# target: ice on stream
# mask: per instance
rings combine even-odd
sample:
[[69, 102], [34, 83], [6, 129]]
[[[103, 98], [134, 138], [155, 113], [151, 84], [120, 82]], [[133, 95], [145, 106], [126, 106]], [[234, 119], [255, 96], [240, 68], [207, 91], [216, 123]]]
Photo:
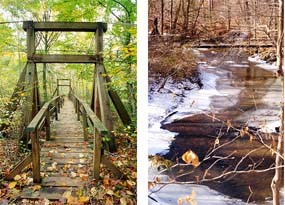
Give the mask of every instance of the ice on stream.
[[258, 54], [255, 54], [255, 55], [248, 57], [248, 60], [251, 62], [256, 63], [256, 65], [266, 70], [273, 71], [271, 72], [276, 72], [277, 70], [277, 68], [276, 63], [270, 64], [263, 60], [262, 60]]
[[[149, 127], [148, 132], [148, 151], [149, 155], [162, 154], [167, 152], [170, 144], [176, 134], [160, 128], [161, 126], [161, 122], [170, 122], [187, 116], [205, 112], [211, 110], [211, 97], [215, 95], [227, 96], [232, 104], [235, 104], [238, 100], [240, 89], [233, 89], [233, 87], [218, 91], [216, 88], [219, 75], [230, 75], [230, 73], [226, 73], [226, 71], [219, 73], [219, 69], [215, 69], [215, 73], [211, 72], [215, 66], [207, 64], [207, 62], [198, 62], [200, 67], [201, 77], [203, 85], [203, 90], [193, 86], [193, 84], [186, 80], [178, 84], [171, 79], [168, 80], [163, 89], [158, 92], [160, 84], [155, 84], [151, 85], [151, 91], [149, 91], [148, 116]], [[177, 200], [180, 196], [182, 198], [188, 195], [188, 196], [194, 191], [196, 196], [195, 199], [196, 205], [208, 204], [209, 205], [223, 204], [232, 205], [237, 204], [241, 205], [246, 204], [240, 200], [231, 198], [211, 189], [206, 186], [190, 184], [172, 184], [166, 186], [159, 191], [150, 195], [154, 199], [149, 198], [148, 205], [168, 205], [177, 204]], [[259, 59], [258, 57], [248, 58], [262, 68], [276, 72], [276, 66], [267, 64]], [[276, 127], [280, 125], [279, 121], [274, 120], [261, 126], [259, 125], [255, 125], [262, 128], [263, 131], [274, 132]], [[223, 63], [229, 64], [234, 67], [248, 67], [248, 62], [244, 61], [239, 64], [233, 61], [227, 61]], [[149, 164], [149, 181], [157, 174], [155, 170], [158, 167], [153, 167]], [[196, 55], [201, 55], [199, 51], [195, 50]], [[272, 111], [274, 116], [277, 111]], [[258, 114], [253, 111], [252, 115]], [[271, 203], [270, 200], [269, 202], [265, 202], [265, 204]], [[154, 189], [149, 191], [155, 191], [156, 187]], [[190, 109], [192, 113], [188, 113]]]

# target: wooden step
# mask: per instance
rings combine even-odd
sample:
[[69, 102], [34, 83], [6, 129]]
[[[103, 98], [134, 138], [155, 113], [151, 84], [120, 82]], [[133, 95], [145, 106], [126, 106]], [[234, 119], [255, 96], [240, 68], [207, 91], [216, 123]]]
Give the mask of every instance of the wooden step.
[[70, 192], [72, 196], [76, 196], [76, 194], [79, 188], [77, 187], [42, 187], [38, 190], [36, 191], [32, 191], [34, 190], [28, 188], [24, 188], [23, 191], [20, 196], [21, 199], [28, 199], [32, 200], [43, 199], [47, 199], [51, 201], [59, 201], [65, 204], [66, 204], [66, 198], [64, 197], [64, 193], [69, 192]]
[[68, 177], [46, 177], [42, 179], [41, 185], [44, 186], [61, 187], [79, 187], [84, 185], [82, 184], [86, 183], [79, 177], [74, 178]]

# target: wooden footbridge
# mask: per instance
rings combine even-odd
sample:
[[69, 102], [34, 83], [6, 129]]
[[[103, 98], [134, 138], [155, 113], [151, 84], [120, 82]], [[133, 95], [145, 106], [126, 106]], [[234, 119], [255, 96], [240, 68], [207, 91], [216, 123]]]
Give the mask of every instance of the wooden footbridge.
[[[91, 177], [97, 180], [100, 178], [100, 164], [104, 164], [116, 177], [120, 178], [124, 177], [123, 173], [110, 162], [104, 155], [104, 149], [111, 151], [116, 151], [115, 140], [111, 133], [113, 129], [113, 118], [110, 108], [110, 103], [112, 102], [123, 124], [128, 125], [131, 121], [129, 116], [122, 102], [116, 92], [107, 87], [107, 83], [112, 80], [107, 77], [103, 62], [103, 34], [107, 29], [107, 24], [102, 22], [92, 23], [83, 23], [41, 22], [25, 21], [23, 27], [27, 34], [27, 63], [21, 74], [17, 85], [11, 98], [12, 103], [6, 108], [10, 113], [16, 110], [20, 100], [20, 93], [25, 93], [24, 121], [23, 136], [21, 136], [27, 144], [31, 141], [31, 154], [18, 164], [14, 168], [6, 178], [11, 180], [25, 168], [32, 163], [33, 179], [34, 183], [40, 183], [42, 187], [41, 191], [33, 193], [23, 191], [22, 198], [42, 198], [59, 199], [64, 191], [74, 187], [80, 187]], [[72, 82], [68, 79], [58, 79], [56, 88], [51, 99], [43, 104], [40, 101], [39, 85], [37, 74], [37, 63], [87, 63], [95, 65], [94, 72], [92, 97], [90, 106], [76, 95], [72, 88]], [[95, 34], [96, 50], [96, 55], [61, 55], [37, 54], [36, 49], [36, 40], [35, 36], [36, 32], [49, 32], [47, 31], [66, 32], [92, 32]], [[60, 94], [60, 86], [69, 86], [69, 97]], [[105, 138], [108, 143], [102, 143]], [[75, 172], [75, 168], [81, 172]]]

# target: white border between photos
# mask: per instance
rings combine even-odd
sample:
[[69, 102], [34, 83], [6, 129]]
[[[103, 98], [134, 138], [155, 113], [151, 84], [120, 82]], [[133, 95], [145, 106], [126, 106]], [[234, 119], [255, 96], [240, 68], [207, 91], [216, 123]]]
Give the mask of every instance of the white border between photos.
[[147, 155], [148, 151], [147, 143], [148, 137], [148, 129], [147, 125], [148, 115], [148, 110], [147, 106], [148, 98], [147, 91], [148, 93], [148, 34], [147, 36], [148, 28], [148, 0], [138, 0], [137, 3], [137, 60], [137, 88], [138, 86], [137, 95], [137, 112], [138, 110], [137, 119], [137, 129], [138, 133], [137, 144], [137, 205], [148, 205], [148, 192], [147, 188], [148, 174], [148, 159]]

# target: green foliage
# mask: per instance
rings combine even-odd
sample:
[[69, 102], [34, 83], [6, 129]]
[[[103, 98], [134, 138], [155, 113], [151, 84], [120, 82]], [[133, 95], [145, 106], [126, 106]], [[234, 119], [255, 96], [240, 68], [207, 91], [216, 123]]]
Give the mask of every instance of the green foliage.
[[[134, 24], [136, 20], [136, 2], [127, 0], [98, 0], [100, 1], [88, 0], [84, 1], [78, 0], [42, 0], [38, 1], [30, 0], [25, 1], [13, 0], [2, 0], [1, 2], [0, 21], [21, 20], [44, 21], [44, 14], [49, 14], [49, 21], [103, 21], [108, 23], [108, 30], [104, 37], [104, 63], [108, 74], [113, 82], [108, 86], [117, 91], [123, 102], [133, 117], [135, 122], [136, 110], [136, 29]], [[3, 115], [5, 111], [5, 105], [10, 102], [10, 98], [26, 60], [26, 34], [22, 27], [22, 23], [14, 24], [0, 24], [0, 69], [1, 73], [0, 82], [0, 111]], [[72, 79], [73, 85], [78, 95], [90, 102], [94, 69], [94, 65], [72, 64], [60, 65], [48, 64], [46, 72], [42, 65], [37, 66], [41, 97], [43, 101], [43, 71], [47, 76], [46, 89], [50, 98], [56, 86], [56, 78], [68, 78]], [[61, 54], [95, 54], [95, 48], [94, 33], [58, 33], [48, 32], [47, 37], [53, 39], [46, 44], [42, 34], [37, 36], [38, 43], [37, 52], [40, 53]], [[1, 121], [4, 122], [8, 119], [0, 117]], [[5, 18], [1, 18], [1, 13]]]

